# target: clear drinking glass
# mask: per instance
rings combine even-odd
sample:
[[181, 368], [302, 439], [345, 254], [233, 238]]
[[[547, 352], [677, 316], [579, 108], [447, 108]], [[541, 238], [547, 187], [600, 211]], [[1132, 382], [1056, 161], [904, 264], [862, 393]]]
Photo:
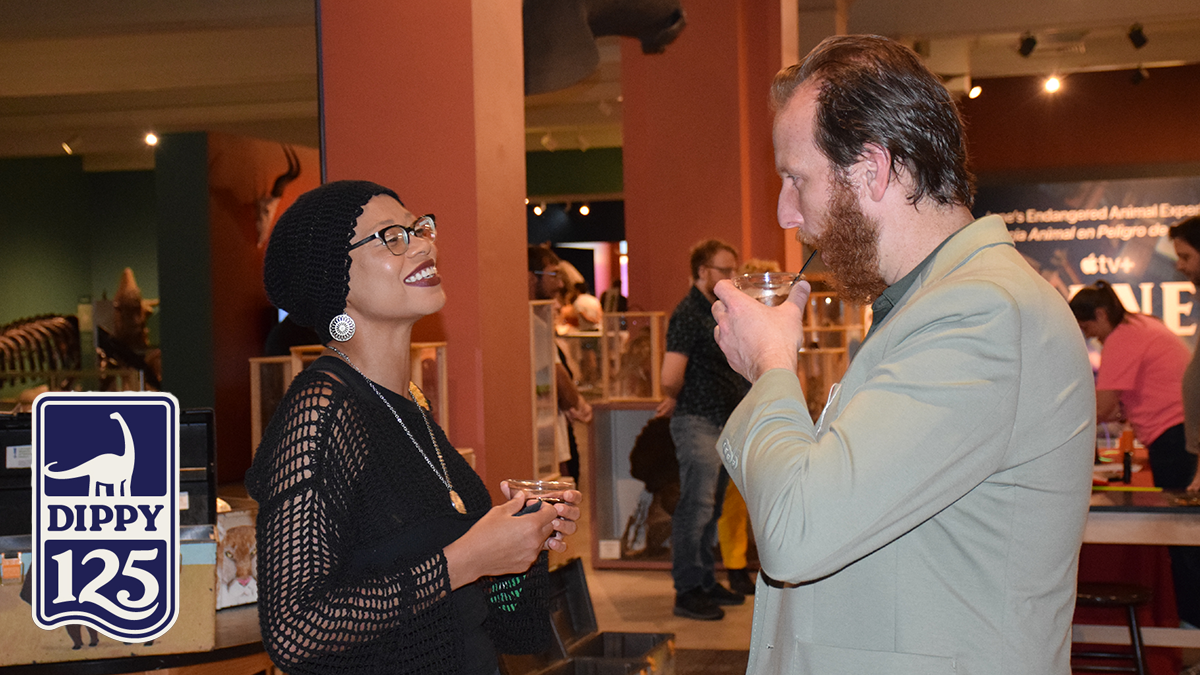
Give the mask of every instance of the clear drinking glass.
[[556, 480], [522, 480], [510, 479], [506, 481], [510, 489], [510, 494], [514, 494], [518, 491], [523, 491], [528, 499], [534, 499], [553, 504], [566, 502], [562, 497], [563, 492], [575, 489], [574, 479], [567, 477]]
[[740, 290], [768, 306], [777, 306], [785, 301], [798, 274], [791, 272], [768, 272], [760, 273], [743, 274], [732, 279], [733, 284]]

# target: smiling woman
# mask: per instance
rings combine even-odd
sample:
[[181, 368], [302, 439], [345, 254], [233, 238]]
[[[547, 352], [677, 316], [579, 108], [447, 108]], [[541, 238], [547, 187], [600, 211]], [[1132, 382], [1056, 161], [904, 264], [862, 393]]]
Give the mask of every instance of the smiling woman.
[[430, 417], [420, 390], [408, 380], [412, 324], [441, 309], [447, 302], [437, 270], [436, 224], [433, 215], [415, 217], [392, 190], [366, 181], [338, 181], [301, 195], [276, 223], [266, 254], [264, 280], [271, 301], [301, 324], [315, 329], [328, 350], [295, 378], [273, 416], [246, 477], [247, 490], [258, 502], [259, 613], [265, 645], [274, 662], [290, 673], [414, 672], [491, 675], [497, 671], [496, 652], [521, 653], [540, 650], [550, 639], [549, 615], [545, 607], [546, 549], [566, 550], [562, 537], [575, 531], [580, 493], [563, 492], [564, 501], [513, 518], [527, 503], [521, 492], [494, 508], [486, 487]]

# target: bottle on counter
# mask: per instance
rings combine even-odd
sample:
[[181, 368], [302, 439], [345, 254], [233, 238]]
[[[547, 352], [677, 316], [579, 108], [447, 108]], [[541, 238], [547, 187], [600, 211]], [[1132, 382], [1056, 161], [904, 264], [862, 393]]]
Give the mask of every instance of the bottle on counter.
[[1122, 458], [1123, 465], [1122, 478], [1122, 482], [1130, 485], [1132, 477], [1132, 466], [1134, 435], [1132, 429], [1126, 427], [1121, 434], [1118, 447]]

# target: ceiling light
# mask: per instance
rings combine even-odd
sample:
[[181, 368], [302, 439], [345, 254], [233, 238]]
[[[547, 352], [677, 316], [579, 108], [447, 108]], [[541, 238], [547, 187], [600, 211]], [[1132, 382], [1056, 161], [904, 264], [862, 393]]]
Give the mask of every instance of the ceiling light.
[[973, 99], [978, 98], [982, 91], [982, 87], [978, 85], [974, 85], [970, 90], [968, 94], [968, 98]]
[[69, 138], [61, 143], [61, 147], [67, 155], [74, 155], [74, 149], [73, 147], [77, 142], [79, 138], [78, 135], [74, 135]]
[[549, 151], [553, 151], [557, 149], [558, 145], [550, 132], [547, 132], [541, 137], [540, 142], [545, 149]]
[[1054, 93], [1060, 90], [1061, 86], [1061, 81], [1059, 77], [1055, 76], [1050, 76], [1044, 81], [1044, 90], [1050, 93]]
[[530, 203], [528, 198], [525, 198], [524, 201], [525, 205], [528, 205]]
[[1148, 43], [1148, 39], [1145, 35], [1141, 23], [1135, 23], [1129, 30], [1128, 35], [1127, 33], [1128, 38], [1135, 49], [1140, 49]]
[[1149, 78], [1150, 75], [1149, 71], [1144, 67], [1140, 66], [1134, 70], [1131, 76], [1131, 80], [1132, 84], [1137, 85]]
[[586, 152], [590, 147], [590, 143], [584, 135], [580, 134], [577, 137], [578, 144], [580, 151]]
[[582, 204], [579, 208], [580, 215], [585, 216], [589, 215], [590, 209], [587, 204]]
[[544, 211], [544, 205], [539, 204], [533, 207], [533, 213], [537, 216], [541, 216]]
[[1027, 32], [1021, 37], [1019, 45], [1018, 52], [1022, 57], [1029, 57], [1036, 47], [1037, 45], [1037, 39], [1031, 32]]
[[150, 146], [154, 146], [157, 145], [159, 138], [152, 132], [148, 132], [144, 138], [145, 143]]

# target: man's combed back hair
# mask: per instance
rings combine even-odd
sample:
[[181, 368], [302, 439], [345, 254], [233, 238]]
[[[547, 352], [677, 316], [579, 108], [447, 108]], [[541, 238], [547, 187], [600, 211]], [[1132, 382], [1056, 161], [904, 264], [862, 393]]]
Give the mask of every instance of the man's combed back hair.
[[884, 37], [855, 35], [828, 37], [812, 50], [801, 63], [785, 69], [776, 76], [772, 86], [772, 104], [776, 111], [782, 110], [800, 85], [813, 78], [819, 85], [815, 133], [818, 147], [842, 175], [861, 158], [865, 144], [875, 144], [890, 152], [892, 173], [902, 166], [913, 182], [909, 202], [914, 205], [927, 198], [939, 205], [973, 205], [974, 178], [966, 168], [967, 158], [963, 121], [949, 92], [911, 49]]

